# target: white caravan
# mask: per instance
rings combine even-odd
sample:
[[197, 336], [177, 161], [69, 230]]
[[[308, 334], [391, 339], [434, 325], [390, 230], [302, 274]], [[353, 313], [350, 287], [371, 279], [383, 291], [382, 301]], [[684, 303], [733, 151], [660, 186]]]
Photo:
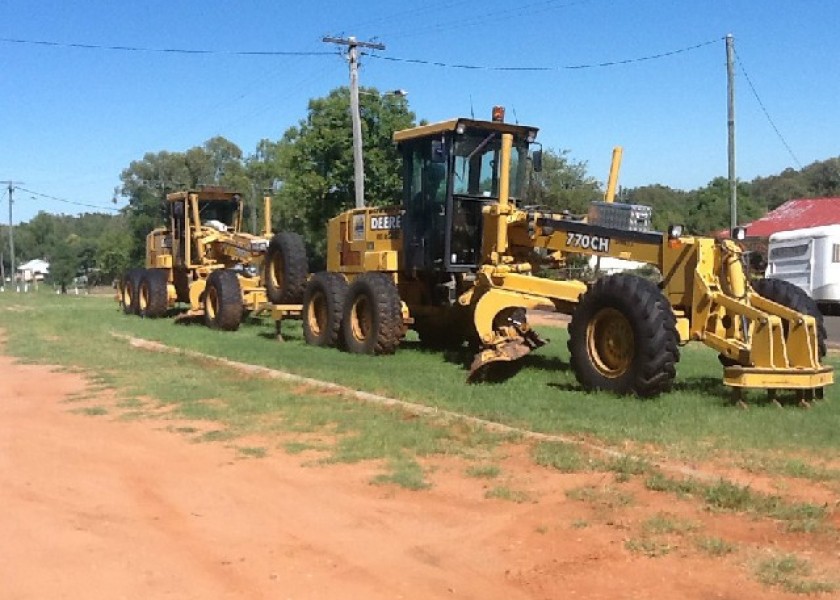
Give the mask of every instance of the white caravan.
[[769, 237], [768, 260], [765, 277], [786, 280], [800, 287], [814, 299], [824, 314], [840, 314], [840, 224], [837, 224], [774, 233]]

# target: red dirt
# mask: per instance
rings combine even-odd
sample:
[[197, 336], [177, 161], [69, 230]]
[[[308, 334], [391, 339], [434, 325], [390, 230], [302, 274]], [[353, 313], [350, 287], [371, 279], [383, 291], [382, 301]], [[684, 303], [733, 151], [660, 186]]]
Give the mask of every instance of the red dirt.
[[[109, 411], [99, 417], [79, 411], [79, 394], [91, 393], [83, 376], [18, 364], [0, 356], [0, 597], [5, 599], [296, 598], [473, 598], [477, 599], [562, 598], [794, 598], [777, 588], [765, 588], [751, 577], [750, 564], [771, 550], [793, 552], [812, 561], [818, 571], [836, 572], [840, 552], [834, 535], [787, 534], [771, 521], [705, 512], [697, 503], [646, 491], [638, 481], [616, 484], [611, 474], [559, 474], [532, 464], [524, 447], [509, 447], [499, 479], [487, 480], [465, 476], [466, 463], [450, 457], [430, 460], [432, 489], [417, 492], [368, 483], [379, 470], [377, 464], [304, 466], [313, 456], [291, 456], [275, 449], [262, 459], [238, 459], [234, 450], [219, 443], [193, 443], [165, 428], [172, 423], [120, 420], [114, 401], [106, 396], [94, 400]], [[692, 532], [652, 536], [640, 526], [647, 518], [664, 512], [696, 527]], [[697, 551], [693, 539], [700, 535], [722, 537], [738, 546], [735, 553], [717, 559]], [[627, 544], [648, 539], [671, 547], [668, 555], [652, 558], [628, 549]], [[525, 502], [485, 498], [487, 490], [499, 486], [528, 494]], [[570, 500], [565, 491], [592, 485], [603, 500]], [[609, 503], [616, 491], [632, 495], [634, 501], [626, 508]]]

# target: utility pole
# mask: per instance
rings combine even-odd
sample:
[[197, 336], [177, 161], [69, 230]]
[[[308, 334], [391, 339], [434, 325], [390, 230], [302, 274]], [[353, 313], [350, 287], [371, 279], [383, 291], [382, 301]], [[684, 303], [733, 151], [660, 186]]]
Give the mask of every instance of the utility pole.
[[348, 50], [347, 56], [350, 72], [350, 105], [352, 121], [354, 166], [355, 193], [356, 209], [365, 207], [364, 192], [364, 176], [361, 122], [359, 106], [358, 67], [358, 47], [385, 50], [384, 44], [369, 42], [359, 42], [353, 36], [345, 38], [324, 37], [322, 41], [347, 46]]
[[22, 184], [23, 182], [7, 180], [5, 181], [0, 181], [0, 184], [7, 184], [9, 207], [9, 237], [10, 259], [10, 267], [12, 284], [14, 284], [16, 271], [14, 243], [13, 236], [13, 192], [15, 184]]
[[737, 209], [737, 184], [735, 166], [735, 100], [734, 77], [734, 38], [732, 34], [727, 34], [726, 39], [727, 72], [728, 80], [728, 174], [730, 194], [730, 209], [731, 213], [730, 217], [731, 225], [730, 230], [734, 229], [738, 224]]

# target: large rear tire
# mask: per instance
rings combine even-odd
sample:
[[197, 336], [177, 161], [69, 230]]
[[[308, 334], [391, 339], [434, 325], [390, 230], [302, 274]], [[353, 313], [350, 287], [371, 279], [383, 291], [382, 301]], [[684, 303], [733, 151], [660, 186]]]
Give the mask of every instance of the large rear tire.
[[131, 315], [139, 315], [139, 293], [140, 281], [146, 269], [140, 268], [133, 268], [126, 272], [122, 278], [120, 285], [121, 294], [120, 301], [124, 314]]
[[751, 283], [754, 291], [763, 297], [798, 312], [814, 317], [816, 322], [819, 354], [820, 358], [825, 357], [827, 350], [827, 334], [823, 316], [817, 304], [805, 291], [794, 284], [784, 280], [776, 279], [760, 279]]
[[571, 354], [571, 365], [580, 384], [588, 390], [603, 390], [621, 394], [635, 394], [642, 397], [652, 397], [669, 390], [676, 375], [676, 364], [678, 360], [677, 335], [672, 311], [659, 288], [639, 277], [626, 274], [617, 274], [600, 278], [588, 291], [583, 294], [570, 322], [568, 347]]
[[234, 271], [226, 269], [220, 269], [212, 272], [208, 277], [204, 296], [205, 322], [210, 328], [228, 331], [234, 331], [238, 329], [243, 317], [243, 301], [241, 287], [237, 275]]
[[266, 293], [270, 302], [274, 304], [299, 304], [302, 300], [307, 283], [308, 271], [308, 261], [303, 239], [299, 234], [290, 232], [279, 232], [272, 237], [265, 259], [264, 274]]
[[168, 306], [168, 295], [167, 291], [168, 275], [168, 271], [164, 269], [146, 269], [140, 280], [138, 295], [138, 309], [140, 316], [148, 318], [157, 318], [166, 316]]
[[345, 278], [340, 273], [320, 272], [311, 277], [304, 292], [302, 313], [304, 338], [307, 344], [325, 347], [336, 346], [341, 340], [341, 329], [344, 303], [348, 288], [348, 284]]
[[404, 334], [400, 295], [391, 276], [384, 273], [373, 272], [361, 275], [350, 285], [344, 305], [342, 324], [345, 346], [351, 353], [368, 354], [394, 354]]

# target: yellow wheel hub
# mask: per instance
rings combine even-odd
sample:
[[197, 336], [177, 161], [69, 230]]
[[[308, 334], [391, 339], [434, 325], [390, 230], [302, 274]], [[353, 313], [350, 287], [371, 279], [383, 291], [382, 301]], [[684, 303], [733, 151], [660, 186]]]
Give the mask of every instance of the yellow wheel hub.
[[587, 349], [593, 365], [605, 378], [616, 378], [622, 376], [629, 370], [634, 358], [634, 337], [632, 325], [620, 311], [612, 308], [604, 308], [598, 312], [588, 325], [586, 335]]

